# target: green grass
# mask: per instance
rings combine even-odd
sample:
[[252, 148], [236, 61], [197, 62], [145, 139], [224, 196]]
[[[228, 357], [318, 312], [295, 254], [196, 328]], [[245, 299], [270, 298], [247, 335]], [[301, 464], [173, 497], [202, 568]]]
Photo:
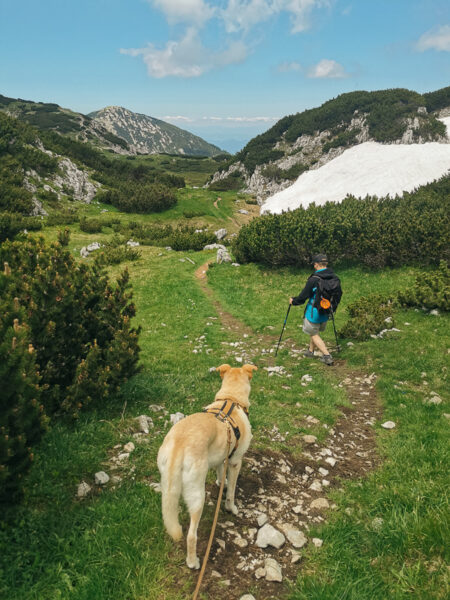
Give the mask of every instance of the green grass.
[[[74, 423], [59, 423], [50, 431], [36, 451], [23, 505], [13, 514], [5, 515], [0, 527], [0, 596], [13, 600], [111, 600], [178, 599], [190, 597], [197, 577], [184, 566], [184, 547], [172, 544], [164, 532], [160, 512], [160, 497], [147, 484], [160, 479], [154, 459], [168, 427], [167, 419], [157, 419], [146, 443], [139, 443], [132, 437], [134, 417], [149, 413], [149, 404], [161, 404], [170, 412], [194, 413], [211, 401], [220, 385], [220, 378], [208, 369], [225, 362], [236, 366], [235, 356], [242, 352], [228, 344], [242, 341], [242, 335], [224, 329], [211, 302], [195, 280], [194, 272], [202, 263], [215, 258], [215, 252], [169, 252], [159, 248], [141, 247], [142, 257], [129, 265], [137, 309], [136, 324], [141, 324], [142, 371], [122, 387], [120, 394], [106, 406], [94, 408]], [[447, 598], [448, 533], [448, 421], [443, 415], [449, 405], [431, 406], [422, 403], [432, 389], [445, 399], [450, 337], [448, 316], [435, 317], [412, 310], [397, 313], [398, 334], [344, 348], [342, 355], [353, 369], [377, 373], [377, 388], [384, 407], [383, 419], [397, 422], [394, 431], [376, 430], [383, 466], [365, 480], [343, 484], [343, 492], [335, 491], [333, 498], [338, 507], [327, 523], [312, 531], [325, 541], [321, 549], [306, 548], [297, 581], [289, 591], [294, 600]], [[346, 399], [333, 371], [315, 361], [297, 360], [282, 348], [273, 364], [284, 365], [291, 378], [268, 377], [262, 352], [270, 347], [262, 333], [278, 338], [286, 313], [289, 296], [298, 294], [309, 272], [302, 270], [220, 265], [209, 270], [209, 284], [224, 307], [253, 330], [248, 353], [260, 368], [252, 381], [251, 412], [255, 448], [300, 452], [299, 439], [304, 414], [316, 415], [322, 423], [333, 425]], [[344, 295], [337, 317], [338, 328], [345, 322], [345, 307], [359, 296], [374, 292], [387, 293], [412, 282], [417, 271], [409, 267], [373, 273], [358, 269], [340, 270]], [[170, 215], [146, 216], [142, 219], [177, 219], [185, 207], [201, 209], [216, 227], [225, 226], [234, 206], [234, 194], [222, 194], [218, 209], [213, 208], [214, 193], [187, 189], [181, 192], [182, 203]], [[94, 472], [111, 469], [109, 460], [115, 446], [132, 440], [137, 444], [128, 464], [115, 472], [123, 477], [121, 486], [110, 485], [82, 501], [76, 499], [77, 485], [83, 480], [92, 483]], [[284, 336], [306, 344], [301, 328], [302, 307], [292, 308]], [[85, 234], [72, 225], [71, 251], [95, 240], [107, 240], [112, 233]], [[286, 436], [285, 442], [268, 443], [266, 432], [274, 422]], [[314, 378], [308, 389], [300, 386], [300, 378], [307, 372]], [[84, 207], [87, 215], [97, 216], [102, 208], [94, 205]], [[327, 431], [320, 426], [309, 430], [324, 441]], [[55, 239], [60, 226], [43, 231], [47, 239]], [[208, 507], [203, 520], [205, 528], [212, 518]], [[124, 265], [109, 268], [113, 279]], [[327, 328], [325, 340], [333, 342], [332, 327]], [[134, 219], [137, 215], [119, 215], [122, 220]], [[379, 527], [373, 525], [374, 518], [384, 519]], [[187, 255], [195, 264], [179, 261]]]

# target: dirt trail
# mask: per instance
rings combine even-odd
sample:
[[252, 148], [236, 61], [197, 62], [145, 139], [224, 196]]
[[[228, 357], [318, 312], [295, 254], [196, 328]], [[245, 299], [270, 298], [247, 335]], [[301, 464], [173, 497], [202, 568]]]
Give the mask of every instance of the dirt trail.
[[[323, 445], [312, 437], [306, 442], [300, 433], [295, 444], [304, 446], [300, 457], [286, 453], [250, 450], [245, 457], [238, 483], [236, 502], [239, 509], [238, 517], [221, 510], [216, 534], [201, 590], [206, 597], [221, 600], [236, 600], [250, 590], [257, 600], [281, 599], [287, 595], [286, 585], [265, 580], [264, 573], [265, 558], [274, 558], [282, 568], [283, 580], [294, 581], [302, 564], [301, 540], [293, 546], [286, 533], [286, 524], [304, 533], [306, 544], [314, 543], [309, 533], [310, 527], [324, 521], [328, 512], [336, 508], [327, 498], [328, 490], [340, 487], [343, 480], [361, 478], [378, 466], [380, 460], [377, 454], [374, 425], [381, 417], [381, 409], [375, 390], [375, 374], [368, 375], [349, 369], [343, 360], [338, 360], [332, 368], [347, 396], [351, 407], [341, 407], [342, 415], [329, 431], [329, 435]], [[239, 333], [246, 345], [266, 343], [272, 349], [279, 337], [257, 334], [224, 310], [207, 284], [208, 262], [197, 269], [195, 274], [202, 288], [211, 299], [225, 328]], [[280, 531], [285, 531], [286, 541], [280, 549], [258, 547], [255, 542], [263, 515], [267, 515], [267, 522]], [[199, 557], [204, 556], [211, 523], [209, 519], [202, 519], [199, 530]], [[207, 487], [207, 502], [209, 506], [215, 506], [219, 488], [213, 485]], [[275, 441], [280, 440], [282, 435], [275, 425], [269, 424], [265, 433], [268, 439]], [[301, 427], [318, 426], [318, 420], [306, 415]], [[284, 347], [297, 354], [301, 351], [289, 340]], [[267, 354], [268, 363], [273, 359]]]

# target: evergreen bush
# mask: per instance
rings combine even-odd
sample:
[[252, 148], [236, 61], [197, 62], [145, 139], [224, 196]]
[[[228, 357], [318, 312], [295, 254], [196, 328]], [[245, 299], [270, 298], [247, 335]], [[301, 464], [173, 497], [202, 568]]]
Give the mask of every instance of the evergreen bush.
[[31, 332], [26, 323], [26, 309], [15, 295], [14, 279], [9, 266], [5, 263], [5, 271], [0, 274], [0, 380], [2, 384], [0, 407], [0, 504], [10, 504], [16, 502], [23, 490], [24, 479], [33, 459], [33, 447], [38, 443], [46, 426], [46, 420], [40, 398], [39, 376], [35, 362], [36, 353], [31, 343]]
[[424, 272], [417, 277], [414, 284], [398, 293], [398, 300], [401, 305], [407, 307], [423, 307], [429, 309], [439, 309], [445, 311], [450, 311], [450, 269], [446, 261], [441, 259], [438, 270], [431, 272]]
[[394, 304], [392, 299], [378, 294], [373, 294], [359, 299], [347, 306], [347, 312], [350, 318], [340, 331], [341, 336], [358, 340], [364, 340], [380, 333], [383, 329], [395, 327], [395, 323], [393, 318]]
[[[14, 295], [26, 309], [26, 323], [30, 331], [30, 339], [35, 349], [36, 364], [41, 377], [42, 399], [46, 412], [50, 416], [63, 410], [76, 417], [81, 409], [93, 399], [100, 402], [112, 393], [119, 384], [136, 372], [139, 353], [138, 338], [139, 331], [131, 327], [130, 319], [135, 313], [135, 308], [132, 304], [128, 272], [124, 271], [113, 288], [104, 272], [98, 264], [76, 263], [72, 255], [57, 242], [47, 246], [42, 239], [29, 238], [23, 242], [5, 242], [0, 248], [0, 260], [8, 262], [12, 270], [12, 287]], [[81, 374], [86, 367], [99, 373], [98, 386], [95, 379], [89, 385], [96, 387], [96, 392], [83, 396], [79, 390], [83, 387]]]
[[375, 268], [405, 264], [438, 264], [440, 259], [450, 260], [450, 249], [448, 242], [450, 235], [450, 177], [447, 176], [412, 193], [406, 193], [399, 199], [369, 197], [362, 199], [348, 197], [340, 203], [327, 203], [323, 206], [313, 205], [276, 215], [268, 214], [257, 218], [241, 228], [233, 243], [233, 251], [238, 262], [256, 262], [274, 265], [288, 265], [309, 266], [311, 254], [324, 248], [333, 263], [353, 262]]
[[100, 219], [82, 217], [79, 222], [80, 230], [86, 233], [98, 233], [102, 232], [103, 223]]

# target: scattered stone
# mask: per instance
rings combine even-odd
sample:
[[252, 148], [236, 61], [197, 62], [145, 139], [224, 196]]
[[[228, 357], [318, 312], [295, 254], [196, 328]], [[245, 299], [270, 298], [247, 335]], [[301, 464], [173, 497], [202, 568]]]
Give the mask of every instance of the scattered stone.
[[153, 422], [151, 418], [145, 415], [141, 415], [136, 418], [136, 419], [138, 423], [139, 431], [143, 433], [148, 434], [149, 432], [149, 428], [151, 422], [151, 426], [153, 426]]
[[271, 525], [267, 523], [258, 531], [258, 533], [256, 541], [256, 545], [261, 548], [265, 548], [270, 545], [278, 549], [285, 543], [285, 536]]
[[223, 228], [222, 228], [214, 232], [218, 240], [220, 240], [227, 236], [227, 230]]
[[379, 517], [377, 517], [373, 519], [371, 524], [373, 529], [377, 531], [380, 531], [382, 527], [384, 522], [383, 518]]
[[95, 483], [98, 485], [105, 485], [110, 479], [109, 475], [103, 471], [102, 471], [95, 473]]
[[84, 498], [89, 494], [91, 490], [91, 486], [85, 482], [83, 481], [78, 485], [77, 494], [78, 498]]
[[267, 558], [264, 565], [265, 569], [265, 577], [267, 581], [271, 581], [280, 582], [282, 581], [282, 574], [281, 567], [276, 560], [271, 558]]
[[354, 343], [352, 342], [347, 342], [347, 346], [350, 347], [354, 346]]
[[312, 538], [312, 542], [314, 545], [315, 546], [319, 548], [320, 547], [323, 545], [323, 540], [319, 538]]
[[237, 211], [241, 214], [245, 214], [245, 215], [249, 214], [249, 211], [248, 211], [244, 209], [241, 209]]
[[220, 247], [217, 251], [216, 261], [219, 265], [220, 264], [224, 262], [232, 262], [231, 257], [227, 250], [225, 249], [220, 249]]
[[321, 492], [322, 490], [322, 486], [320, 482], [316, 480], [314, 480], [312, 484], [308, 488], [314, 491]]
[[431, 404], [438, 405], [442, 403], [442, 399], [437, 395], [432, 396], [432, 397], [425, 401], [427, 405], [428, 404]]
[[126, 244], [127, 246], [132, 247], [136, 247], [140, 246], [140, 243], [132, 240], [133, 239], [131, 239], [126, 242]]
[[332, 467], [334, 467], [337, 462], [337, 460], [335, 458], [331, 457], [327, 457], [324, 461]]
[[292, 558], [291, 559], [291, 563], [294, 564], [298, 563], [301, 559], [301, 555], [298, 551], [291, 549]]
[[302, 383], [303, 382], [308, 383], [312, 382], [313, 379], [311, 375], [307, 374], [303, 375], [301, 378]]
[[221, 578], [222, 576], [218, 571], [214, 570], [211, 571], [211, 576], [218, 578]]
[[242, 548], [247, 547], [249, 542], [240, 536], [237, 536], [233, 541], [236, 545]]
[[395, 428], [396, 425], [395, 422], [391, 421], [387, 421], [381, 425], [382, 428], [390, 430], [391, 429]]
[[301, 548], [307, 543], [307, 539], [303, 532], [288, 524], [282, 526], [283, 531], [285, 534], [289, 542], [296, 548]]
[[231, 266], [236, 267], [240, 267], [240, 263], [233, 262]]
[[303, 435], [302, 438], [305, 444], [313, 444], [317, 442], [317, 437], [313, 435]]
[[253, 595], [249, 594], [243, 594], [245, 595], [241, 596], [239, 600], [255, 600], [255, 597]]
[[160, 493], [161, 491], [161, 484], [157, 482], [153, 482], [149, 484], [149, 488], [150, 486], [155, 492]]
[[265, 568], [261, 567], [257, 569], [254, 574], [256, 579], [260, 579], [266, 575], [266, 571]]
[[321, 467], [320, 469], [319, 467], [319, 473], [324, 476], [326, 476], [330, 473], [329, 472], [328, 470]]
[[209, 244], [204, 246], [203, 250], [207, 250], [220, 249], [226, 250], [226, 248], [223, 244], [219, 244], [215, 243], [213, 244]]
[[128, 443], [124, 445], [124, 451], [130, 453], [135, 450], [135, 446], [133, 442], [128, 442]]
[[175, 414], [171, 414], [170, 417], [170, 422], [174, 425], [186, 417], [185, 416], [184, 414], [180, 412], [176, 412]]
[[329, 503], [327, 499], [325, 498], [317, 498], [311, 502], [310, 507], [312, 509], [325, 509], [330, 507]]
[[117, 458], [121, 462], [125, 460], [129, 459], [130, 454], [126, 452], [124, 453], [119, 454]]
[[429, 314], [433, 316], [440, 316], [440, 314], [438, 310], [436, 309], [434, 309], [430, 311]]

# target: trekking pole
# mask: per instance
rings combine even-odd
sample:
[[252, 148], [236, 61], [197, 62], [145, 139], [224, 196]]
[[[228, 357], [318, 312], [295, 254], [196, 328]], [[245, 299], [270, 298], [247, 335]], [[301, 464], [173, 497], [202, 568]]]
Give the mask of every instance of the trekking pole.
[[331, 309], [331, 313], [332, 319], [336, 342], [336, 351], [339, 352], [341, 351], [341, 347], [338, 342], [337, 332], [336, 330], [334, 316], [334, 312], [332, 308]]
[[286, 324], [291, 306], [291, 304], [289, 304], [289, 305], [282, 329], [275, 354], [275, 358], [277, 355], [277, 354], [281, 340]]

